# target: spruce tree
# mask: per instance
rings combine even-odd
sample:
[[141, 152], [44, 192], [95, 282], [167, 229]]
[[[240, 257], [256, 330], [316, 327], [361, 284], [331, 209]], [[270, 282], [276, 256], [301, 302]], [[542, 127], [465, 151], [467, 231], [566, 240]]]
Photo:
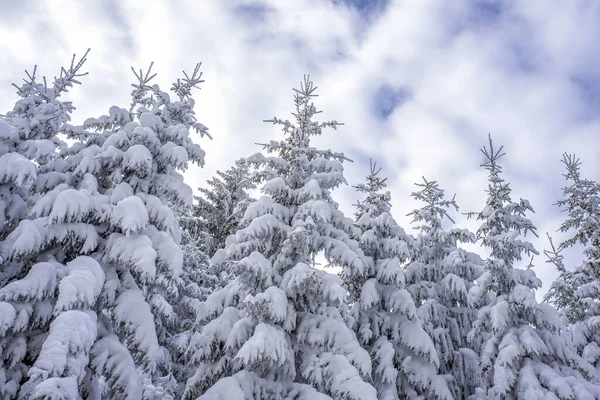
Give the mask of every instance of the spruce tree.
[[[571, 236], [560, 244], [557, 249], [552, 244], [552, 251], [546, 252], [560, 272], [558, 279], [554, 282], [546, 297], [562, 311], [571, 324], [570, 329], [577, 352], [600, 371], [600, 296], [600, 184], [594, 181], [582, 178], [580, 170], [581, 161], [572, 155], [564, 154], [562, 160], [567, 170], [564, 176], [570, 184], [562, 189], [564, 198], [558, 201], [558, 206], [568, 213], [568, 219], [561, 224], [560, 231], [571, 234]], [[584, 261], [573, 270], [565, 268], [561, 251], [576, 244], [584, 245]]]
[[[154, 76], [149, 68], [145, 74], [139, 71], [132, 95], [132, 103], [128, 114], [133, 122], [128, 122], [114, 134], [108, 134], [95, 158], [98, 162], [105, 186], [102, 190], [114, 208], [111, 216], [114, 221], [110, 230], [104, 233], [107, 243], [103, 260], [119, 274], [116, 303], [132, 290], [146, 313], [143, 321], [127, 313], [135, 310], [135, 303], [128, 304], [129, 308], [112, 314], [120, 335], [133, 343], [132, 349], [141, 367], [144, 384], [144, 398], [153, 396], [179, 398], [183, 387], [183, 379], [187, 378], [182, 353], [188, 342], [182, 341], [191, 328], [189, 319], [181, 317], [190, 295], [196, 296], [192, 265], [184, 266], [185, 256], [181, 250], [181, 235], [176, 210], [191, 207], [192, 189], [185, 184], [179, 171], [185, 171], [189, 162], [204, 165], [204, 151], [192, 141], [189, 130], [194, 130], [202, 136], [207, 136], [206, 127], [197, 122], [193, 109], [194, 102], [190, 92], [202, 82], [198, 64], [192, 74], [176, 81], [171, 89], [177, 99], [171, 100], [170, 95], [150, 83]], [[139, 347], [136, 342], [151, 342], [151, 352]], [[120, 214], [119, 206], [123, 203], [135, 206]], [[125, 109], [115, 112], [111, 113], [126, 121]], [[94, 121], [88, 119], [87, 126], [93, 126]], [[133, 222], [131, 229], [126, 224]], [[83, 159], [81, 165], [88, 166]]]
[[252, 178], [249, 163], [244, 159], [238, 159], [234, 166], [225, 171], [217, 171], [216, 176], [207, 181], [208, 187], [198, 189], [202, 195], [196, 197], [197, 203], [194, 207], [193, 214], [199, 221], [197, 234], [199, 243], [208, 256], [212, 257], [217, 250], [225, 247], [225, 241], [230, 234], [234, 233], [248, 206], [253, 201], [248, 192], [257, 187]]
[[[177, 315], [181, 290], [185, 286], [178, 220], [171, 207], [190, 207], [193, 193], [178, 171], [185, 170], [189, 161], [202, 164], [204, 153], [190, 138], [189, 129], [193, 128], [203, 134], [207, 129], [195, 121], [190, 90], [201, 82], [198, 66], [192, 75], [176, 82], [171, 90], [180, 98], [174, 102], [156, 85], [150, 85], [151, 72], [137, 74], [131, 111], [112, 106], [108, 116], [86, 120], [83, 126], [62, 125], [62, 132], [79, 141], [51, 161], [47, 177], [37, 187], [50, 189], [36, 202], [29, 215], [3, 243], [3, 253], [11, 260], [24, 255], [36, 255], [37, 262], [25, 276], [19, 276], [2, 289], [2, 297], [16, 303], [23, 301], [26, 295], [35, 297], [24, 306], [39, 310], [50, 324], [47, 335], [30, 348], [39, 347], [20, 393], [21, 398], [107, 398], [146, 399], [179, 397], [176, 358], [179, 334], [185, 329]], [[33, 228], [42, 233], [39, 240], [22, 241], [23, 232], [35, 237]], [[65, 250], [49, 252], [52, 247]], [[30, 329], [38, 327], [33, 319]]]
[[489, 172], [486, 207], [476, 216], [483, 222], [477, 232], [482, 244], [490, 250], [490, 256], [485, 261], [485, 272], [469, 292], [469, 301], [478, 308], [478, 316], [469, 335], [470, 342], [479, 355], [482, 374], [481, 385], [474, 397], [488, 399], [556, 398], [561, 399], [600, 398], [600, 390], [591, 365], [573, 352], [563, 332], [561, 322], [555, 309], [546, 303], [539, 304], [536, 300], [534, 290], [542, 285], [530, 265], [524, 270], [514, 265], [521, 259], [523, 254], [538, 254], [530, 242], [520, 239], [520, 235], [535, 233], [535, 226], [525, 215], [533, 209], [527, 200], [512, 201], [510, 185], [500, 177], [502, 169], [498, 162], [504, 154], [501, 148], [495, 149], [490, 136], [489, 145], [481, 150], [486, 159], [483, 167]]
[[445, 376], [454, 398], [467, 398], [477, 388], [478, 368], [477, 354], [470, 349], [467, 343], [467, 336], [476, 317], [476, 311], [468, 306], [466, 295], [483, 271], [483, 263], [480, 257], [459, 247], [459, 243], [473, 243], [476, 239], [475, 235], [467, 230], [454, 228], [450, 229], [443, 229], [444, 219], [454, 223], [449, 214], [449, 209], [459, 210], [455, 199], [447, 200], [437, 182], [423, 179], [423, 183], [416, 184], [420, 190], [411, 194], [415, 199], [425, 203], [423, 207], [410, 213], [420, 232], [415, 244], [416, 254], [413, 261], [406, 269], [406, 285], [418, 307], [418, 314], [427, 332], [431, 336], [440, 360], [439, 372]]
[[414, 300], [407, 289], [404, 268], [414, 253], [414, 241], [395, 221], [391, 215], [391, 197], [389, 191], [385, 191], [387, 180], [378, 176], [380, 171], [372, 161], [366, 183], [355, 186], [357, 191], [367, 196], [356, 204], [356, 224], [361, 229], [360, 247], [370, 259], [370, 267], [366, 273], [347, 282], [352, 289], [350, 293], [353, 304], [351, 314], [356, 321], [357, 335], [364, 347], [370, 352], [373, 363], [373, 378], [379, 399], [412, 399], [420, 396], [430, 399], [453, 399], [444, 378], [438, 375], [439, 357], [431, 338], [423, 328]]
[[[96, 262], [88, 257], [79, 257], [95, 245], [94, 237], [89, 237], [83, 220], [89, 206], [84, 195], [72, 191], [64, 182], [64, 176], [53, 169], [60, 150], [66, 146], [59, 136], [75, 107], [71, 103], [60, 98], [85, 75], [81, 70], [86, 60], [87, 52], [77, 63], [74, 55], [69, 68], [61, 68], [60, 74], [49, 84], [45, 77], [39, 82], [36, 67], [20, 87], [15, 85], [19, 99], [12, 110], [0, 118], [0, 378], [0, 398], [9, 399], [28, 396], [28, 392], [21, 390], [23, 382], [47, 380], [33, 395], [40, 397], [54, 386], [61, 386], [64, 398], [77, 398], [71, 395], [86, 375], [85, 366], [95, 334], [95, 316], [85, 312], [86, 305], [94, 301], [104, 280]], [[47, 193], [57, 187], [63, 191], [56, 207], [50, 207], [46, 201]], [[45, 209], [45, 218], [37, 217]]]
[[227, 241], [226, 248], [218, 251], [212, 259], [212, 266], [232, 270], [237, 278], [224, 288], [210, 295], [202, 305], [197, 321], [201, 328], [193, 339], [189, 351], [191, 361], [199, 364], [194, 376], [188, 382], [183, 399], [212, 398], [245, 399], [263, 398], [328, 399], [376, 399], [376, 390], [368, 383], [371, 372], [371, 360], [346, 322], [346, 291], [340, 278], [312, 267], [313, 256], [322, 251], [330, 263], [345, 268], [345, 273], [359, 275], [368, 269], [357, 243], [348, 237], [353, 228], [352, 220], [345, 217], [331, 197], [331, 190], [344, 183], [342, 162], [346, 157], [330, 150], [320, 150], [310, 146], [311, 137], [322, 134], [323, 128], [339, 126], [337, 122], [318, 123], [312, 119], [317, 112], [311, 100], [316, 88], [306, 76], [300, 89], [295, 91], [295, 124], [275, 118], [268, 121], [283, 126], [285, 139], [264, 144], [264, 150], [272, 155], [257, 154], [247, 159], [260, 170], [255, 174], [262, 184], [263, 197], [249, 205], [235, 233]]
[[209, 268], [210, 259], [199, 247], [196, 239], [199, 231], [200, 220], [191, 215], [191, 208], [185, 209], [178, 207], [175, 211], [178, 218], [181, 232], [181, 240], [180, 245], [183, 256], [181, 279], [178, 286], [177, 297], [172, 303], [174, 313], [177, 319], [177, 330], [171, 332], [170, 349], [172, 359], [171, 369], [179, 385], [177, 392], [177, 398], [181, 397], [186, 382], [192, 375], [194, 371], [194, 365], [190, 365], [186, 353], [190, 343], [194, 330], [195, 321], [201, 302], [205, 300], [209, 294], [223, 286], [224, 280]]

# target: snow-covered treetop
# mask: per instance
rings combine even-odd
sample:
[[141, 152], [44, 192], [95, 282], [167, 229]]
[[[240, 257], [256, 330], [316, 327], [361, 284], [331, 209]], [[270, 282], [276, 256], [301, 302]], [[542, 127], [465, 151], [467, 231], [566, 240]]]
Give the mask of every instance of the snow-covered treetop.
[[32, 73], [26, 72], [27, 77], [21, 85], [13, 84], [17, 90], [17, 94], [21, 98], [15, 105], [3, 118], [11, 125], [17, 129], [17, 136], [0, 136], [0, 146], [6, 146], [10, 149], [40, 164], [44, 164], [54, 157], [56, 147], [63, 144], [56, 136], [61, 131], [62, 125], [66, 123], [71, 119], [70, 115], [75, 109], [71, 102], [59, 100], [60, 96], [76, 84], [80, 84], [79, 78], [88, 74], [80, 71], [87, 60], [88, 50], [77, 62], [74, 54], [69, 68], [61, 67], [59, 76], [54, 78], [53, 82], [49, 85], [46, 77], [42, 77], [42, 82], [38, 81], [37, 66], [35, 66]]
[[[516, 238], [520, 235], [525, 235], [530, 232], [537, 236], [536, 228], [531, 221], [525, 216], [528, 211], [533, 212], [533, 208], [527, 200], [521, 199], [517, 202], [512, 201], [510, 185], [500, 176], [502, 169], [498, 162], [505, 154], [502, 147], [495, 149], [490, 135], [489, 140], [489, 148], [484, 146], [481, 150], [486, 159], [485, 163], [480, 165], [489, 171], [486, 206], [480, 213], [475, 214], [478, 220], [483, 221], [477, 231], [477, 237], [482, 240], [482, 245], [488, 247], [491, 251], [488, 268], [499, 287], [500, 293], [509, 293], [516, 282], [511, 277], [507, 276], [509, 270], [513, 267], [515, 262], [522, 259], [522, 254], [533, 255], [539, 254], [530, 242]], [[467, 216], [473, 216], [470, 212]]]
[[454, 224], [454, 220], [448, 215], [448, 209], [453, 208], [459, 210], [455, 200], [455, 194], [451, 200], [444, 199], [444, 191], [439, 186], [437, 181], [429, 181], [423, 176], [423, 183], [416, 183], [414, 184], [422, 190], [410, 194], [415, 199], [423, 202], [427, 205], [419, 209], [416, 209], [407, 215], [413, 217], [412, 223], [421, 223], [415, 228], [426, 234], [433, 234], [442, 227], [442, 222], [444, 218], [448, 218]]
[[[552, 285], [545, 298], [564, 312], [569, 321], [574, 322], [581, 321], [588, 316], [598, 315], [598, 307], [594, 305], [599, 297], [595, 288], [596, 283], [600, 278], [600, 273], [594, 265], [600, 261], [600, 184], [592, 180], [582, 178], [580, 171], [581, 161], [573, 155], [564, 154], [562, 161], [566, 169], [564, 176], [570, 184], [562, 189], [564, 198], [555, 203], [568, 213], [567, 219], [561, 224], [560, 231], [566, 233], [571, 232], [571, 236], [555, 247], [550, 237], [551, 250], [545, 251], [549, 262], [555, 265], [561, 275]], [[586, 260], [574, 269], [567, 269], [564, 264], [563, 250], [579, 243], [585, 246], [584, 253]]]
[[364, 214], [368, 214], [372, 217], [378, 216], [384, 213], [389, 213], [391, 209], [391, 196], [389, 191], [383, 191], [387, 186], [387, 178], [382, 178], [378, 176], [381, 171], [381, 167], [377, 169], [377, 164], [370, 159], [370, 171], [366, 178], [366, 182], [357, 184], [353, 187], [359, 192], [368, 195], [364, 200], [358, 201], [354, 206], [358, 209], [355, 213], [356, 220], [359, 221]]
[[321, 135], [323, 128], [330, 127], [334, 129], [343, 124], [336, 121], [322, 122], [312, 121], [312, 117], [319, 113], [312, 102], [312, 98], [318, 96], [314, 93], [317, 88], [310, 79], [309, 76], [305, 76], [300, 89], [294, 89], [295, 93], [294, 101], [295, 105], [295, 111], [293, 115], [296, 121], [295, 125], [289, 121], [280, 119], [276, 117], [265, 121], [282, 126], [286, 139], [263, 144], [263, 148], [269, 153], [278, 152], [280, 157], [273, 157], [267, 158], [258, 153], [247, 160], [257, 166], [266, 164], [266, 168], [255, 176], [261, 181], [280, 176], [288, 177], [287, 184], [292, 188], [296, 189], [304, 185], [316, 169], [319, 173], [312, 176], [323, 190], [333, 189], [341, 183], [346, 183], [343, 174], [342, 161], [350, 161], [341, 153], [336, 153], [329, 150], [319, 150], [310, 146], [310, 136]]
[[[423, 177], [423, 183], [414, 183], [420, 190], [412, 193], [411, 196], [415, 199], [425, 203], [421, 208], [413, 210], [408, 216], [412, 216], [412, 223], [417, 224], [416, 229], [420, 231], [415, 244], [419, 248], [417, 262], [407, 268], [407, 276], [412, 284], [419, 286], [424, 285], [424, 280], [436, 283], [452, 270], [458, 265], [467, 268], [457, 275], [468, 278], [469, 283], [472, 278], [478, 274], [476, 266], [477, 262], [472, 256], [465, 253], [459, 258], [465, 257], [472, 262], [454, 263], [450, 262], [447, 266], [454, 265], [448, 270], [436, 265], [452, 253], [458, 251], [458, 243], [473, 243], [477, 240], [475, 234], [465, 229], [454, 228], [445, 230], [442, 226], [445, 218], [454, 224], [454, 220], [449, 214], [450, 209], [459, 210], [454, 195], [451, 200], [445, 199], [445, 194], [436, 181], [430, 181]], [[415, 297], [421, 300], [429, 299], [431, 294], [412, 292]], [[424, 268], [420, 263], [431, 264]], [[410, 289], [416, 289], [412, 285]]]
[[77, 55], [73, 55], [69, 68], [62, 67], [58, 77], [55, 76], [52, 85], [48, 86], [46, 77], [42, 77], [42, 82], [37, 82], [37, 64], [34, 68], [33, 73], [26, 72], [28, 79], [24, 79], [24, 84], [20, 85], [12, 84], [17, 89], [17, 93], [22, 99], [35, 95], [39, 96], [44, 101], [48, 103], [59, 97], [62, 93], [66, 93], [74, 84], [81, 84], [81, 82], [77, 79], [89, 73], [79, 73], [87, 59], [90, 49], [89, 48], [76, 64], [75, 60]]
[[406, 261], [414, 251], [414, 238], [406, 233], [397, 223], [391, 215], [391, 196], [389, 191], [385, 190], [387, 186], [387, 179], [379, 176], [382, 168], [378, 168], [376, 163], [371, 160], [368, 174], [364, 183], [360, 183], [354, 186], [357, 192], [367, 194], [365, 198], [356, 202], [355, 207], [356, 226], [360, 229], [361, 233], [359, 242], [364, 253], [376, 263], [380, 262], [380, 259], [395, 259], [399, 262], [398, 266]]
[[4, 239], [18, 224], [25, 216], [35, 201], [35, 189], [46, 190], [46, 182], [52, 180], [52, 187], [61, 182], [49, 164], [59, 155], [57, 149], [65, 146], [58, 136], [75, 108], [70, 102], [58, 98], [76, 84], [80, 84], [79, 78], [85, 75], [81, 70], [87, 58], [87, 52], [77, 63], [75, 54], [69, 67], [61, 69], [50, 85], [44, 76], [40, 83], [35, 66], [32, 73], [25, 71], [27, 76], [22, 85], [13, 84], [17, 89], [17, 93], [20, 98], [11, 110], [4, 115], [0, 115], [0, 239]]
[[[138, 82], [131, 85], [135, 88], [132, 92], [132, 103], [129, 111], [134, 112], [136, 108], [140, 106], [151, 109], [162, 108], [160, 115], [165, 123], [175, 123], [182, 124], [188, 128], [192, 128], [198, 132], [202, 137], [206, 136], [210, 137], [208, 130], [205, 126], [197, 121], [193, 108], [195, 103], [191, 95], [192, 88], [197, 88], [200, 83], [205, 82], [201, 78], [202, 74], [200, 70], [201, 63], [197, 63], [193, 72], [190, 77], [184, 70], [183, 72], [184, 78], [178, 78], [171, 88], [171, 91], [176, 94], [179, 99], [178, 101], [172, 101], [168, 93], [161, 90], [159, 86], [149, 84], [156, 74], [151, 74], [152, 62], [146, 73], [141, 70], [137, 72], [132, 68]], [[142, 111], [138, 108], [137, 112]]]
[[[600, 250], [600, 184], [592, 180], [586, 179], [581, 177], [580, 169], [581, 161], [573, 155], [564, 154], [562, 161], [566, 168], [567, 172], [563, 175], [571, 184], [563, 188], [563, 194], [564, 198], [558, 201], [557, 205], [561, 207], [564, 211], [568, 213], [568, 219], [561, 224], [560, 231], [565, 232], [574, 231], [573, 236], [561, 243], [560, 248], [564, 248], [569, 247], [577, 243], [590, 246], [586, 251], [586, 255], [591, 256], [595, 256], [589, 253], [593, 247]], [[595, 254], [596, 258], [600, 258], [600, 252]]]
[[296, 119], [297, 125], [291, 125], [287, 120], [283, 121], [275, 117], [273, 119], [264, 121], [284, 125], [283, 132], [287, 135], [289, 143], [295, 147], [308, 147], [310, 140], [310, 136], [321, 135], [323, 127], [328, 126], [334, 128], [344, 124], [334, 121], [320, 123], [312, 121], [312, 117], [322, 111], [317, 111], [311, 99], [318, 96], [314, 93], [317, 88], [311, 80], [309, 76], [305, 75], [300, 89], [293, 89], [295, 92], [294, 101], [296, 110], [293, 114]]
[[[149, 148], [159, 140], [166, 143], [162, 150], [165, 156], [170, 158], [180, 164], [180, 169], [185, 170], [188, 162], [204, 165], [204, 152], [199, 145], [194, 143], [189, 134], [189, 130], [193, 129], [202, 136], [212, 137], [208, 134], [208, 128], [197, 121], [194, 109], [195, 103], [190, 91], [201, 83], [200, 63], [196, 64], [194, 71], [191, 76], [184, 71], [184, 78], [177, 79], [170, 90], [176, 94], [178, 100], [171, 100], [169, 93], [162, 91], [157, 84], [151, 84], [152, 79], [157, 75], [152, 73], [153, 62], [145, 73], [132, 68], [137, 81], [132, 85], [134, 89], [131, 94], [132, 102], [129, 110], [115, 106], [110, 107], [108, 115], [103, 115], [97, 118], [89, 118], [80, 126], [73, 126], [66, 124], [63, 130], [67, 137], [79, 140], [89, 146], [96, 145], [102, 147], [111, 135], [113, 142], [117, 140], [113, 134], [132, 128], [131, 123], [136, 121], [145, 128], [157, 129], [157, 134], [155, 139], [145, 138], [152, 142], [143, 144]], [[187, 159], [183, 160], [182, 147], [187, 153]], [[160, 122], [153, 120], [152, 115], [159, 117]], [[71, 152], [77, 152], [80, 148], [73, 148]], [[140, 130], [137, 135], [142, 135]]]

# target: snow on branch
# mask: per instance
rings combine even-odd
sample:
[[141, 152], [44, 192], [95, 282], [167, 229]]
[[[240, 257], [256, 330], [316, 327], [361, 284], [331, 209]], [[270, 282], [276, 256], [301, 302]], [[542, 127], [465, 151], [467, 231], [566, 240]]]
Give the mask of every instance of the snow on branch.
[[202, 63], [197, 63], [191, 76], [191, 77], [183, 70], [184, 78], [178, 78], [176, 82], [173, 85], [171, 89], [174, 92], [178, 95], [181, 101], [185, 100], [191, 96], [191, 88], [199, 88], [198, 84], [205, 82], [201, 78], [203, 73], [199, 71]]
[[24, 83], [20, 86], [13, 83], [13, 85], [17, 90], [17, 94], [23, 98], [35, 94], [39, 95], [47, 101], [55, 100], [61, 93], [68, 92], [68, 88], [76, 84], [81, 84], [78, 78], [85, 76], [89, 72], [80, 73], [80, 70], [87, 60], [90, 49], [87, 50], [77, 63], [76, 61], [76, 54], [73, 55], [70, 65], [68, 69], [61, 67], [60, 73], [58, 77], [54, 76], [54, 81], [52, 87], [48, 87], [47, 81], [46, 77], [42, 77], [43, 83], [37, 82], [37, 65], [35, 65], [32, 73], [26, 70], [27, 79], [23, 79]]

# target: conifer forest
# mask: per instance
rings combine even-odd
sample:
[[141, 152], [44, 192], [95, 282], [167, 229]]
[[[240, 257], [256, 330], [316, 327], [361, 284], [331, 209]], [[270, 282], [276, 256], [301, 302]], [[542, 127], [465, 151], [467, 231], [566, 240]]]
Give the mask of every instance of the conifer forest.
[[[86, 93], [86, 84], [102, 85], [104, 77], [88, 74], [94, 51], [74, 55], [63, 66], [45, 65], [58, 71], [51, 79], [33, 67], [12, 79], [15, 85], [0, 88], [2, 95], [14, 105], [0, 112], [0, 400], [250, 400], [254, 399], [293, 400], [468, 400], [600, 400], [600, 182], [582, 167], [598, 162], [567, 151], [556, 161], [563, 171], [552, 178], [563, 186], [551, 201], [561, 221], [549, 233], [537, 229], [536, 207], [507, 178], [511, 152], [491, 125], [473, 151], [486, 182], [475, 189], [483, 200], [476, 210], [462, 210], [450, 183], [427, 175], [416, 181], [411, 192], [397, 192], [388, 187], [389, 171], [372, 153], [360, 180], [350, 179], [344, 169], [357, 155], [320, 146], [319, 138], [352, 129], [336, 111], [327, 113], [340, 121], [321, 118], [320, 87], [311, 74], [297, 76], [295, 88], [268, 86], [269, 91], [287, 94], [286, 115], [256, 115], [269, 139], [235, 154], [245, 154], [211, 176], [194, 179], [184, 173], [194, 166], [202, 168], [221, 156], [204, 150], [207, 141], [220, 141], [219, 132], [203, 122], [203, 110], [195, 104], [203, 95], [205, 64], [191, 65], [166, 87], [157, 83], [156, 65], [129, 69], [129, 101], [109, 107], [102, 115], [77, 115], [73, 92]], [[408, 199], [418, 206], [401, 220], [393, 205]], [[542, 293], [541, 269], [552, 269], [556, 277]], [[352, 191], [354, 206], [341, 207], [339, 189]], [[472, 221], [475, 230], [461, 225], [457, 215]], [[177, 62], [157, 57], [157, 63]]]

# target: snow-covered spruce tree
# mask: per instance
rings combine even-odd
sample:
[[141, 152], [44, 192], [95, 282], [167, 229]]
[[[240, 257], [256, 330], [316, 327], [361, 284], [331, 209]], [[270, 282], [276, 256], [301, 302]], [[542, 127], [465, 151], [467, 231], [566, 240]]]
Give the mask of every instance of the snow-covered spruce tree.
[[490, 256], [485, 262], [485, 272], [469, 292], [469, 302], [478, 308], [478, 317], [468, 338], [479, 355], [482, 374], [481, 386], [473, 397], [479, 399], [600, 399], [600, 391], [593, 367], [574, 352], [565, 336], [561, 331], [561, 322], [555, 309], [547, 303], [538, 304], [534, 290], [542, 285], [531, 268], [521, 269], [514, 265], [524, 254], [538, 254], [532, 244], [517, 237], [530, 232], [535, 234], [535, 227], [525, 214], [532, 209], [527, 200], [512, 202], [510, 186], [500, 177], [501, 167], [498, 163], [503, 154], [502, 147], [495, 149], [490, 136], [489, 147], [481, 149], [487, 161], [482, 165], [489, 173], [486, 207], [476, 216], [483, 221], [476, 234], [490, 251]]
[[[201, 248], [198, 243], [198, 238], [203, 232], [201, 227], [203, 221], [191, 214], [191, 209], [184, 210], [178, 207], [175, 212], [179, 220], [179, 224], [181, 232], [181, 241], [180, 245], [184, 256], [184, 269], [188, 270], [182, 277], [189, 281], [191, 291], [196, 294], [192, 296], [194, 304], [199, 300], [203, 301], [211, 293], [217, 288], [224, 286], [224, 282], [218, 275], [213, 273], [211, 268], [209, 268], [210, 258]], [[194, 312], [192, 318], [192, 325], [195, 320], [197, 314]]]
[[[149, 398], [153, 396], [179, 398], [186, 375], [182, 355], [190, 335], [186, 333], [191, 327], [185, 318], [178, 317], [193, 300], [186, 297], [200, 295], [191, 284], [195, 280], [193, 266], [183, 269], [184, 256], [180, 247], [181, 235], [177, 216], [173, 209], [191, 207], [192, 193], [179, 171], [185, 171], [190, 161], [203, 166], [205, 152], [190, 138], [190, 128], [202, 136], [207, 135], [206, 127], [195, 120], [191, 90], [202, 82], [198, 63], [192, 75], [176, 81], [171, 89], [178, 99], [172, 101], [169, 94], [150, 82], [153, 77], [150, 68], [145, 75], [139, 71], [132, 95], [132, 104], [128, 113], [132, 121], [127, 123], [115, 133], [107, 135], [105, 140], [94, 155], [85, 153], [77, 168], [81, 177], [89, 169], [101, 177], [104, 187], [102, 191], [112, 206], [111, 227], [102, 235], [107, 241], [103, 256], [104, 265], [117, 273], [114, 304], [106, 304], [118, 333], [132, 351], [146, 381], [144, 397]], [[126, 119], [126, 110], [111, 108], [110, 116], [86, 121], [87, 126], [96, 128]], [[90, 156], [97, 162], [90, 166]]]
[[[66, 133], [81, 140], [54, 161], [54, 176], [64, 180], [41, 198], [30, 213], [32, 226], [53, 231], [50, 240], [21, 242], [16, 234], [6, 239], [10, 246], [2, 249], [10, 254], [40, 252], [43, 245], [54, 242], [71, 251], [63, 256], [68, 268], [63, 271], [45, 264], [13, 284], [13, 291], [34, 287], [44, 298], [58, 290], [56, 305], [48, 310], [55, 315], [40, 353], [29, 372], [29, 379], [21, 391], [21, 398], [38, 398], [63, 393], [64, 398], [177, 398], [179, 389], [174, 364], [184, 361], [172, 359], [177, 349], [182, 328], [176, 314], [181, 289], [185, 282], [181, 275], [183, 255], [179, 246], [180, 234], [177, 219], [169, 205], [190, 206], [192, 193], [177, 171], [186, 169], [188, 161], [203, 163], [203, 152], [189, 137], [190, 126], [204, 133], [206, 128], [194, 121], [190, 92], [200, 81], [197, 67], [192, 77], [177, 81], [172, 90], [179, 96], [179, 101], [173, 101], [157, 86], [148, 84], [152, 76], [140, 73], [133, 94], [133, 104], [141, 105], [135, 113], [112, 106], [109, 116], [87, 121], [82, 127], [64, 126]], [[73, 247], [92, 257], [73, 259]], [[42, 286], [39, 282], [43, 278], [54, 286]], [[90, 128], [104, 130], [100, 134], [89, 132]], [[39, 274], [46, 270], [49, 276]]]
[[173, 338], [171, 348], [171, 356], [176, 361], [172, 363], [172, 369], [177, 381], [181, 383], [181, 391], [185, 384], [195, 371], [194, 364], [190, 365], [185, 354], [190, 343], [191, 338], [194, 332], [194, 324], [200, 303], [205, 300], [210, 293], [224, 286], [224, 280], [209, 268], [209, 258], [199, 247], [197, 238], [201, 232], [201, 221], [190, 213], [191, 209], [187, 208], [177, 207], [175, 211], [178, 218], [181, 231], [181, 240], [180, 244], [183, 255], [183, 261], [181, 279], [178, 292], [179, 296], [178, 300], [173, 304], [174, 312], [178, 320], [178, 329]]
[[203, 328], [193, 337], [189, 352], [191, 360], [199, 365], [193, 378], [188, 381], [183, 399], [292, 399], [376, 399], [376, 391], [370, 383], [371, 363], [369, 355], [360, 345], [355, 335], [345, 321], [347, 293], [340, 278], [312, 267], [313, 255], [322, 251], [330, 263], [344, 267], [346, 275], [360, 275], [368, 269], [356, 242], [349, 239], [349, 233], [354, 230], [352, 220], [344, 217], [329, 193], [344, 181], [342, 162], [346, 157], [330, 150], [319, 150], [310, 146], [311, 136], [320, 135], [324, 127], [337, 127], [337, 122], [318, 123], [311, 119], [317, 112], [311, 100], [317, 87], [306, 77], [295, 95], [295, 124], [275, 118], [269, 121], [283, 126], [285, 140], [268, 142], [263, 148], [273, 156], [257, 154], [249, 158], [249, 162], [259, 168], [257, 175], [265, 196], [249, 205], [236, 233], [228, 238], [225, 249], [217, 251], [212, 260], [214, 266], [225, 266], [234, 272], [236, 279], [224, 288], [210, 295], [203, 305], [196, 321]]
[[350, 293], [353, 304], [351, 314], [356, 321], [357, 335], [363, 346], [370, 352], [373, 363], [373, 378], [379, 399], [413, 399], [419, 396], [429, 399], [453, 399], [443, 377], [438, 375], [439, 358], [430, 336], [423, 328], [414, 301], [405, 287], [405, 274], [403, 269], [410, 258], [414, 240], [398, 225], [390, 214], [390, 192], [385, 190], [387, 180], [378, 176], [380, 171], [372, 161], [366, 183], [355, 186], [357, 191], [367, 196], [356, 204], [356, 224], [361, 231], [360, 247], [372, 263], [367, 273], [358, 277], [351, 276], [348, 286], [352, 288]]
[[255, 200], [249, 196], [249, 191], [256, 188], [250, 169], [249, 163], [244, 159], [238, 159], [234, 166], [225, 171], [217, 171], [216, 176], [207, 181], [208, 187], [198, 189], [201, 195], [196, 197], [197, 202], [194, 206], [193, 213], [200, 221], [198, 235], [199, 243], [203, 249], [211, 258], [218, 249], [224, 248], [227, 237], [235, 231], [249, 204]]
[[410, 213], [420, 233], [416, 241], [416, 254], [413, 261], [406, 268], [406, 286], [418, 307], [418, 314], [433, 342], [440, 359], [439, 373], [444, 375], [454, 398], [459, 399], [468, 397], [477, 388], [478, 368], [477, 354], [470, 349], [467, 342], [467, 336], [476, 317], [476, 310], [468, 306], [467, 295], [476, 280], [483, 272], [483, 263], [480, 257], [459, 247], [459, 243], [473, 243], [476, 239], [475, 234], [463, 229], [443, 229], [444, 218], [454, 223], [448, 213], [451, 208], [458, 209], [454, 198], [446, 200], [443, 191], [436, 181], [429, 181], [423, 178], [423, 183], [416, 183], [420, 190], [411, 194], [413, 198], [426, 204]]
[[[94, 260], [79, 255], [92, 249], [96, 238], [88, 232], [76, 215], [64, 211], [64, 200], [72, 193], [67, 190], [52, 210], [48, 209], [44, 219], [36, 216], [47, 204], [42, 196], [57, 185], [66, 189], [62, 175], [54, 171], [52, 167], [58, 155], [58, 149], [65, 146], [58, 136], [75, 107], [60, 97], [85, 74], [80, 72], [86, 60], [87, 52], [77, 63], [74, 58], [68, 68], [63, 68], [50, 86], [45, 78], [38, 82], [35, 68], [20, 87], [16, 85], [19, 99], [12, 110], [0, 119], [0, 387], [0, 397], [4, 399], [17, 398], [22, 385], [28, 378], [38, 381], [50, 377], [45, 371], [52, 371], [54, 377], [41, 386], [36, 394], [42, 397], [55, 383], [64, 389], [54, 392], [69, 398], [76, 398], [71, 390], [86, 376], [85, 365], [95, 333], [95, 316], [84, 312], [85, 306], [94, 300], [103, 279]], [[81, 195], [74, 198], [75, 202], [83, 200]], [[79, 280], [79, 289], [72, 285]]]
[[[564, 177], [571, 183], [563, 189], [564, 198], [557, 203], [569, 216], [559, 229], [563, 232], [572, 232], [571, 237], [561, 243], [557, 249], [547, 253], [561, 272], [546, 297], [561, 310], [571, 324], [570, 329], [577, 352], [600, 371], [600, 211], [600, 184], [594, 181], [582, 178], [580, 170], [581, 161], [573, 156], [565, 154], [562, 159], [567, 171]], [[584, 261], [573, 270], [567, 270], [564, 266], [561, 251], [578, 243], [584, 246]]]

